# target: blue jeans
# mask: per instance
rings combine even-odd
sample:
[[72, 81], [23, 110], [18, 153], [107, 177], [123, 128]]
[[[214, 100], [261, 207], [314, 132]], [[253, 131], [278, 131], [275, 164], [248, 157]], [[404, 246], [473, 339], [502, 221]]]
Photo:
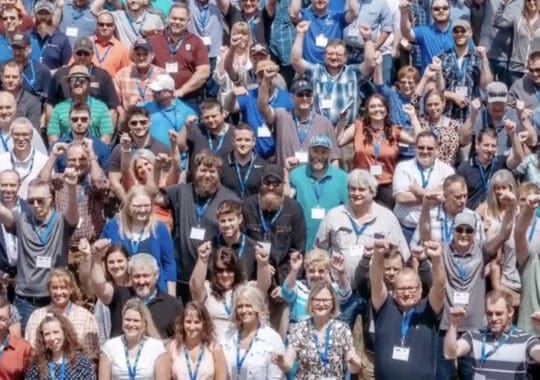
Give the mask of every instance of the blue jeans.
[[410, 228], [400, 224], [402, 230], [407, 242], [407, 244], [410, 244], [410, 240], [411, 241], [413, 236], [416, 229], [417, 228]]
[[494, 77], [496, 81], [503, 82], [509, 87], [512, 85], [511, 76], [510, 78], [508, 67], [508, 62], [490, 59], [489, 61], [491, 70]]
[[[448, 360], [444, 358], [444, 353], [443, 349], [444, 345], [444, 339], [445, 331], [441, 331], [439, 336], [437, 365], [436, 376], [436, 380], [451, 380], [455, 378], [454, 375], [456, 371], [455, 364], [455, 360]], [[468, 357], [462, 357], [457, 360], [457, 369], [459, 380], [472, 380], [474, 376], [473, 365], [473, 359]]]
[[27, 300], [15, 294], [14, 305], [18, 311], [21, 317], [21, 327], [24, 334], [25, 328], [30, 316], [35, 310], [40, 307], [31, 303]]

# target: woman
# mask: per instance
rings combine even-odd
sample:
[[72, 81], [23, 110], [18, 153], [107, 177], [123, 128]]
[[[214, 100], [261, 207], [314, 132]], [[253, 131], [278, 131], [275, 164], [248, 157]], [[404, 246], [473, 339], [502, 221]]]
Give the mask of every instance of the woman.
[[494, 26], [501, 29], [513, 29], [512, 47], [509, 65], [510, 75], [510, 84], [521, 78], [525, 74], [527, 61], [530, 50], [530, 44], [534, 34], [540, 27], [540, 5], [538, 0], [524, 0], [522, 10], [519, 14], [512, 11], [506, 11], [506, 7], [509, 2], [505, 1], [500, 2], [493, 21]]
[[108, 238], [113, 243], [119, 243], [125, 246], [131, 255], [139, 253], [149, 253], [155, 258], [159, 266], [158, 289], [175, 297], [176, 289], [176, 266], [172, 238], [165, 224], [157, 220], [152, 213], [152, 199], [142, 187], [134, 186], [127, 194], [117, 216], [108, 221], [101, 234], [100, 238]]
[[71, 324], [75, 332], [78, 343], [92, 359], [97, 359], [99, 350], [98, 341], [98, 328], [96, 319], [88, 310], [79, 305], [81, 298], [81, 293], [73, 275], [70, 271], [60, 268], [56, 268], [51, 271], [47, 285], [48, 291], [51, 301], [50, 305], [35, 310], [31, 315], [25, 329], [25, 339], [36, 349], [39, 336], [38, 328], [49, 312], [53, 310], [64, 315]]
[[[486, 239], [490, 239], [498, 233], [502, 225], [503, 215], [508, 208], [517, 208], [517, 185], [511, 172], [505, 169], [495, 172], [489, 183], [487, 201], [483, 203], [478, 207], [477, 211], [482, 218], [486, 234]], [[490, 269], [490, 278], [493, 288], [505, 290], [512, 294], [514, 302], [514, 306], [519, 306], [521, 285], [520, 276], [517, 267], [514, 243], [513, 239], [501, 243], [495, 259], [491, 262]]]
[[137, 299], [127, 301], [122, 311], [122, 325], [123, 335], [108, 340], [103, 346], [99, 366], [99, 380], [105, 380], [127, 379], [134, 380], [170, 379], [170, 361], [153, 321], [150, 312], [143, 302]]
[[[216, 328], [217, 336], [221, 336], [233, 326], [231, 319], [233, 294], [236, 288], [244, 282], [244, 275], [240, 265], [233, 249], [226, 247], [222, 247], [214, 253], [210, 242], [205, 242], [198, 249], [198, 259], [190, 279], [190, 290], [192, 299], [203, 304], [208, 311], [211, 319]], [[209, 262], [210, 260], [210, 280], [206, 280], [208, 272]]]
[[208, 312], [202, 304], [196, 301], [192, 301], [187, 304], [181, 317], [177, 320], [175, 328], [176, 333], [175, 338], [169, 346], [169, 352], [172, 358], [172, 370], [173, 378], [177, 380], [189, 379], [192, 380], [223, 380], [227, 379], [227, 368], [223, 352], [221, 348], [215, 341], [214, 328]]
[[[411, 145], [415, 143], [414, 138], [397, 126], [391, 126], [388, 115], [388, 103], [384, 96], [376, 94], [367, 99], [365, 107], [366, 111], [362, 120], [357, 120], [353, 126], [344, 130], [338, 126], [337, 137], [339, 145], [343, 146], [353, 142], [354, 152], [353, 167], [367, 170], [377, 178], [379, 185], [375, 199], [392, 209], [395, 202], [392, 195], [392, 179], [399, 155], [399, 143]], [[414, 113], [414, 106], [407, 105], [403, 108], [411, 117]]]
[[471, 136], [465, 136], [463, 125], [460, 121], [448, 117], [443, 114], [445, 106], [444, 97], [442, 93], [435, 89], [427, 92], [424, 98], [424, 106], [425, 116], [419, 119], [420, 129], [424, 131], [429, 131], [437, 136], [439, 145], [437, 156], [440, 160], [454, 167], [458, 164], [460, 147], [469, 144]]
[[242, 285], [235, 290], [231, 319], [235, 326], [226, 332], [221, 341], [227, 364], [229, 377], [232, 380], [282, 379], [282, 371], [271, 362], [271, 353], [276, 352], [284, 352], [284, 346], [279, 334], [269, 326], [268, 321], [269, 312], [262, 292], [256, 287], [249, 285]]
[[327, 378], [342, 379], [346, 370], [342, 364], [346, 363], [350, 373], [358, 373], [361, 369], [361, 363], [353, 348], [352, 333], [346, 324], [335, 319], [339, 311], [338, 301], [332, 284], [326, 281], [320, 281], [311, 289], [308, 300], [307, 312], [312, 315], [310, 319], [303, 321], [294, 326], [288, 337], [289, 345], [286, 354], [278, 352], [273, 355], [273, 362], [285, 372], [290, 370], [293, 362], [297, 360], [298, 366], [295, 379], [323, 379]]
[[58, 379], [81, 380], [96, 380], [96, 375], [92, 361], [83, 351], [80, 347], [75, 334], [74, 328], [65, 316], [55, 310], [49, 310], [37, 328], [37, 336], [33, 358], [27, 370], [25, 380], [43, 380], [47, 379], [54, 380]]

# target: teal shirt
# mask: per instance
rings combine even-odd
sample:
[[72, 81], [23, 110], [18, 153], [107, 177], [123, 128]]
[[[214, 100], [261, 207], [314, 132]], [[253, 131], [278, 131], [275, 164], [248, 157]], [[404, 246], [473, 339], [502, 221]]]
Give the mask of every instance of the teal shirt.
[[[303, 164], [292, 170], [289, 179], [291, 188], [295, 190], [295, 198], [303, 210], [306, 223], [306, 251], [311, 250], [321, 219], [313, 219], [311, 210], [316, 206], [325, 209], [326, 213], [331, 209], [348, 201], [347, 180], [347, 173], [339, 168], [329, 165], [326, 174], [318, 181], [314, 176], [308, 164]], [[317, 193], [319, 193], [319, 197], [317, 200]]]

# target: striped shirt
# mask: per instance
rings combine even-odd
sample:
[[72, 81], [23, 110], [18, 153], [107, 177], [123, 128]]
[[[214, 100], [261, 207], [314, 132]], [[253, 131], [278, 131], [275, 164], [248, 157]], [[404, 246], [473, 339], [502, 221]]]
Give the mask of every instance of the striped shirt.
[[[512, 380], [527, 379], [526, 371], [529, 353], [533, 346], [540, 343], [536, 337], [522, 330], [515, 328], [502, 336], [501, 339], [507, 338], [503, 345], [497, 344], [498, 339], [490, 332], [487, 327], [481, 329], [469, 330], [461, 338], [468, 342], [472, 349], [469, 355], [474, 361], [473, 366], [475, 380], [485, 379]], [[482, 346], [485, 345], [484, 352], [488, 354], [494, 352], [486, 359], [485, 363], [481, 363]]]

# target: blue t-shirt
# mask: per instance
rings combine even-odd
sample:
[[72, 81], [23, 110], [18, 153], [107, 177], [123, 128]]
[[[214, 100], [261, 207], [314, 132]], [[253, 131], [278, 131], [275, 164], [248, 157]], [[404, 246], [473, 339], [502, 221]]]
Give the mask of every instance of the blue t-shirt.
[[317, 41], [326, 39], [326, 42], [333, 39], [343, 39], [343, 30], [347, 25], [345, 18], [345, 12], [337, 12], [329, 11], [322, 17], [314, 14], [311, 7], [301, 11], [301, 19], [309, 22], [310, 26], [304, 38], [303, 49], [303, 57], [307, 62], [324, 64], [323, 58], [325, 46], [317, 46]]
[[420, 47], [421, 57], [421, 61], [420, 74], [423, 74], [424, 70], [431, 62], [433, 57], [454, 47], [454, 43], [452, 35], [452, 23], [449, 23], [446, 30], [442, 31], [437, 27], [432, 24], [424, 26], [413, 27], [413, 30], [416, 44]]
[[13, 56], [11, 46], [5, 35], [0, 35], [0, 63], [2, 64], [8, 61], [13, 59]]

